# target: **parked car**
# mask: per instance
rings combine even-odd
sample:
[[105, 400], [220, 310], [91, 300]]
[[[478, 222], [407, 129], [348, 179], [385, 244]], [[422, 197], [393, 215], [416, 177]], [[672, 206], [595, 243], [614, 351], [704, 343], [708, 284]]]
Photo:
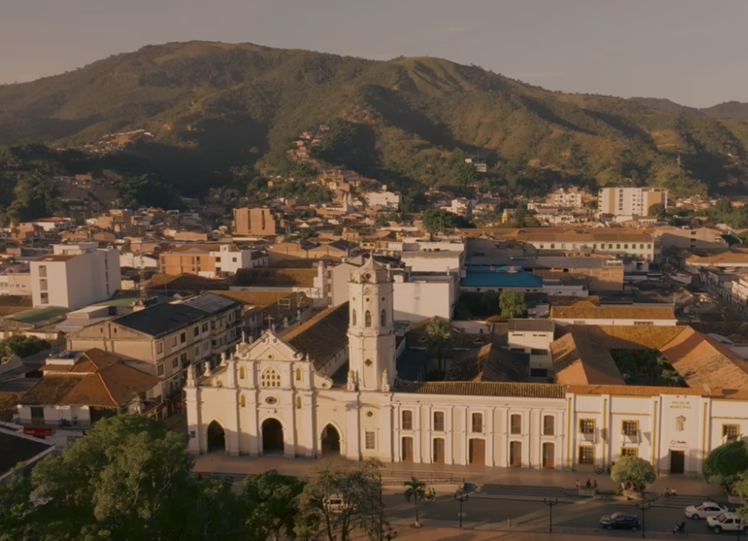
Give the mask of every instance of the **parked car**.
[[635, 532], [639, 530], [640, 526], [639, 520], [637, 516], [629, 515], [617, 512], [607, 516], [603, 516], [600, 521], [600, 526], [608, 530], [618, 529], [629, 530]]
[[325, 500], [325, 506], [333, 513], [338, 513], [342, 512], [345, 508], [346, 504], [343, 498], [338, 496], [333, 496]]
[[707, 517], [707, 526], [712, 529], [715, 533], [719, 533], [723, 531], [732, 531], [745, 530], [748, 526], [739, 519], [736, 514], [729, 512], [718, 515], [719, 516]]
[[718, 504], [714, 502], [708, 502], [708, 501], [696, 506], [689, 506], [685, 508], [685, 517], [697, 520], [720, 515], [720, 514], [729, 512], [730, 510], [726, 506]]

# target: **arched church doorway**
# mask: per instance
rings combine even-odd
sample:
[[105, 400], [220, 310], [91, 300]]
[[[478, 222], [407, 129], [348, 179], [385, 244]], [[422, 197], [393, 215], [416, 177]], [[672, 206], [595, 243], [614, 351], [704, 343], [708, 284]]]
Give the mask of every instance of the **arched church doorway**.
[[262, 423], [262, 431], [263, 453], [275, 453], [284, 451], [284, 447], [283, 428], [281, 424], [278, 420], [270, 418], [266, 420]]
[[339, 455], [341, 450], [341, 444], [340, 435], [337, 429], [332, 424], [328, 424], [323, 429], [321, 437], [321, 447], [322, 455], [330, 455], [332, 454]]
[[217, 421], [212, 421], [208, 427], [207, 434], [208, 452], [221, 451], [225, 451], [225, 432], [221, 425]]

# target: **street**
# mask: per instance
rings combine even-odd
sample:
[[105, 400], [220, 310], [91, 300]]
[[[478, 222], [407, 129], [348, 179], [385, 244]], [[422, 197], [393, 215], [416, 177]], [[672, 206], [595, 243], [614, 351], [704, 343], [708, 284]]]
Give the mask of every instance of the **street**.
[[[714, 534], [707, 529], [705, 520], [695, 521], [686, 519], [681, 507], [664, 507], [655, 505], [646, 512], [645, 522], [642, 518], [642, 511], [638, 510], [632, 502], [609, 502], [587, 501], [578, 503], [560, 503], [553, 508], [553, 527], [555, 533], [640, 538], [643, 532], [609, 532], [599, 528], [599, 521], [602, 516], [618, 512], [636, 515], [646, 527], [644, 534], [651, 533], [653, 537], [672, 536], [672, 529], [679, 522], [686, 521], [687, 531], [676, 538], [696, 537], [700, 539], [735, 539], [735, 533]], [[537, 532], [549, 531], [549, 508], [541, 501], [528, 501], [472, 497], [463, 506], [465, 528], [498, 531]], [[434, 502], [419, 502], [419, 511], [422, 524], [429, 527], [456, 526], [458, 521], [459, 505], [451, 496], [441, 496]], [[413, 503], [409, 503], [401, 495], [389, 495], [384, 497], [388, 517], [393, 524], [403, 525], [413, 520], [415, 515]]]

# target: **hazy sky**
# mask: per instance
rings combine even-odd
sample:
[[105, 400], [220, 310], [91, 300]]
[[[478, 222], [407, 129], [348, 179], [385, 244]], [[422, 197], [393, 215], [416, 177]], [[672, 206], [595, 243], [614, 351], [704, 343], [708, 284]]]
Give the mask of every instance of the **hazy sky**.
[[135, 50], [144, 45], [172, 41], [205, 40], [255, 43], [273, 47], [300, 48], [386, 60], [401, 55], [436, 56], [467, 64], [473, 64], [550, 89], [619, 95], [665, 97], [686, 105], [707, 106], [729, 100], [748, 101], [748, 31], [748, 0], [232, 0], [0, 0], [0, 82], [26, 81], [79, 67], [108, 55]]

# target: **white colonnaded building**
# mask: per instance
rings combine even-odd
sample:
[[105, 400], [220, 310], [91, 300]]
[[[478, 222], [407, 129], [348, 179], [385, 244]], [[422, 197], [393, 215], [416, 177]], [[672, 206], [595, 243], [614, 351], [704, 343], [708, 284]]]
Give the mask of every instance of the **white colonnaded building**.
[[[329, 309], [283, 337], [270, 330], [252, 342], [243, 341], [231, 357], [224, 356], [220, 365], [197, 377], [191, 366], [185, 390], [190, 452], [197, 454], [216, 452], [254, 457], [275, 453], [288, 457], [314, 458], [335, 453], [352, 460], [378, 458], [382, 461], [579, 470], [586, 471], [609, 465], [625, 454], [648, 459], [660, 473], [699, 474], [704, 457], [715, 447], [748, 432], [748, 390], [671, 387], [542, 383], [482, 380], [426, 382], [404, 381], [397, 377], [397, 344], [393, 314], [393, 282], [389, 270], [371, 260], [350, 273], [348, 303]], [[331, 374], [347, 373], [347, 379], [337, 382]]]

